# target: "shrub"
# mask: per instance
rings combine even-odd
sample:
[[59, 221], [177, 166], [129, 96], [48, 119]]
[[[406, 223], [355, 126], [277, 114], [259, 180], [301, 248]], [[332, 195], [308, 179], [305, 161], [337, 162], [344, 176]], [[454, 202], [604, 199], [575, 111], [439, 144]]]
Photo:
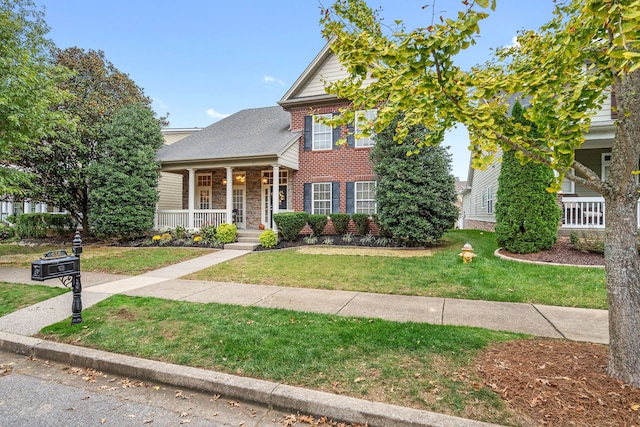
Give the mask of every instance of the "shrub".
[[275, 248], [278, 242], [276, 233], [272, 230], [265, 230], [260, 234], [259, 239], [261, 246], [265, 248]]
[[207, 224], [207, 225], [202, 226], [201, 230], [200, 230], [202, 238], [207, 241], [214, 241], [216, 238], [216, 226], [212, 225]]
[[15, 224], [16, 222], [16, 215], [14, 214], [10, 214], [12, 215], [8, 215], [5, 219], [5, 221], [11, 224]]
[[308, 216], [307, 221], [312, 230], [314, 235], [318, 236], [321, 235], [328, 221], [327, 216], [323, 214], [312, 214]]
[[[498, 181], [497, 199], [495, 211], [495, 235], [498, 244], [513, 253], [532, 253], [551, 248], [557, 242], [557, 231], [561, 215], [561, 211], [556, 202], [557, 194], [546, 191], [554, 177], [554, 171], [546, 165], [530, 162], [522, 165], [512, 150], [504, 153], [502, 159], [502, 166]], [[523, 109], [517, 102], [512, 109], [512, 117], [526, 125], [530, 125], [523, 116]], [[535, 129], [531, 132], [535, 135]]]
[[596, 232], [587, 232], [583, 231], [579, 233], [573, 231], [570, 235], [570, 243], [578, 250], [584, 252], [589, 252], [604, 253], [604, 236]]
[[176, 227], [172, 234], [177, 238], [179, 239], [183, 239], [189, 237], [189, 233], [187, 231], [185, 227], [181, 226], [176, 226]]
[[305, 212], [288, 212], [284, 213], [273, 214], [273, 219], [284, 239], [288, 241], [292, 241], [296, 239], [301, 231], [307, 223], [309, 214]]
[[216, 237], [219, 242], [224, 244], [228, 243], [232, 243], [236, 241], [237, 229], [236, 224], [228, 224], [224, 223], [219, 226], [216, 231]]
[[352, 219], [356, 227], [357, 233], [359, 235], [363, 235], [367, 234], [369, 221], [369, 215], [367, 214], [356, 213], [351, 215], [351, 219]]
[[336, 234], [341, 235], [345, 234], [349, 223], [350, 218], [350, 214], [340, 213], [329, 214], [334, 227]]
[[14, 232], [13, 228], [5, 224], [0, 224], [0, 240], [10, 239], [10, 238], [14, 237]]
[[27, 214], [22, 214], [17, 216], [16, 221], [16, 234], [21, 238], [42, 238], [46, 237], [47, 227], [46, 221], [42, 213], [29, 213]]
[[[423, 124], [411, 125], [402, 145], [393, 139], [401, 116], [393, 123], [374, 137], [376, 142], [370, 154], [377, 180], [375, 196], [376, 200], [380, 235], [384, 237], [391, 237], [404, 246], [425, 246], [440, 238], [445, 232], [453, 227], [458, 216], [456, 205], [455, 179], [451, 173], [451, 156], [443, 146], [428, 146], [416, 147], [412, 141], [423, 141], [429, 131]], [[407, 156], [408, 150], [413, 155]]]

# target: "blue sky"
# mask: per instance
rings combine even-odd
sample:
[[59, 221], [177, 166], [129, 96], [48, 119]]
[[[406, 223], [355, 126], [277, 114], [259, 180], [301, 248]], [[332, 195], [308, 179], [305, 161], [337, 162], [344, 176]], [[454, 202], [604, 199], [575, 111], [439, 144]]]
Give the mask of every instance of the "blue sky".
[[[243, 109], [276, 105], [281, 98], [325, 44], [320, 32], [320, 3], [316, 0], [238, 0], [234, 1], [190, 0], [127, 0], [36, 0], [36, 4], [45, 7], [47, 24], [51, 27], [50, 37], [59, 48], [77, 47], [104, 51], [107, 59], [121, 71], [127, 73], [154, 101], [153, 108], [159, 116], [169, 113], [170, 127], [205, 127], [225, 116]], [[518, 30], [537, 28], [552, 17], [553, 0], [497, 0], [497, 10], [481, 24], [481, 35], [475, 48], [460, 55], [459, 64], [464, 68], [486, 61], [492, 48], [511, 44]], [[383, 7], [382, 15], [389, 24], [400, 18], [408, 28], [430, 25], [433, 11], [431, 7], [421, 8], [432, 0], [369, 0], [368, 4], [373, 8]], [[468, 172], [469, 156], [466, 130], [459, 128], [447, 135], [444, 144], [452, 147], [454, 175], [465, 181]], [[436, 15], [454, 15], [461, 5], [459, 0], [437, 0]], [[327, 7], [331, 1], [321, 0]]]

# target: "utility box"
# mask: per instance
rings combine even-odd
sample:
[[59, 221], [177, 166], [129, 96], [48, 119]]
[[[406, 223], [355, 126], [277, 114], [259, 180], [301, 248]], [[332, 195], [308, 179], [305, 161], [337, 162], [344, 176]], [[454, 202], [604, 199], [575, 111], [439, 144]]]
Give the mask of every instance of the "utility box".
[[71, 256], [66, 253], [66, 251], [53, 251], [45, 254], [43, 258], [36, 260], [31, 263], [31, 279], [35, 281], [44, 281], [49, 279], [67, 276], [74, 276], [80, 274], [80, 258], [77, 256]]

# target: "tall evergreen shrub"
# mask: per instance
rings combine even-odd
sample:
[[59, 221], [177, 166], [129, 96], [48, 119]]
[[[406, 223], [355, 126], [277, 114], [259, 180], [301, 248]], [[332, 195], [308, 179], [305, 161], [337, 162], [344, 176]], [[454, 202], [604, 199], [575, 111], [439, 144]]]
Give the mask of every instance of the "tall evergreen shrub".
[[[412, 125], [403, 145], [393, 140], [396, 123], [392, 124], [375, 137], [376, 143], [371, 153], [374, 170], [377, 176], [376, 196], [377, 206], [377, 220], [382, 235], [388, 233], [401, 244], [407, 246], [421, 246], [434, 244], [447, 230], [453, 227], [458, 215], [457, 208], [454, 204], [456, 200], [455, 179], [451, 173], [451, 156], [443, 146], [432, 146], [422, 147], [415, 151], [414, 141], [422, 141], [428, 131], [424, 125]], [[413, 155], [406, 155], [410, 150]]]
[[[503, 154], [501, 171], [498, 182], [497, 200], [495, 209], [496, 223], [495, 231], [498, 244], [513, 253], [532, 253], [551, 248], [557, 242], [557, 234], [561, 213], [556, 201], [557, 194], [546, 191], [554, 177], [553, 171], [545, 165], [531, 162], [522, 165], [515, 155], [513, 151], [508, 151]], [[521, 123], [525, 125], [530, 125], [523, 115], [523, 108], [517, 101], [512, 110], [512, 116]]]

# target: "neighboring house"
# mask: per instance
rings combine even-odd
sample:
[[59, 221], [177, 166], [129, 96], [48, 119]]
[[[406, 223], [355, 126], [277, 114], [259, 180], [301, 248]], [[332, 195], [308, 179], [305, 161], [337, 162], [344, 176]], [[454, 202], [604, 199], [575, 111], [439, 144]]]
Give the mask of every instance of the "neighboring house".
[[[477, 170], [470, 167], [467, 182], [467, 187], [462, 190], [462, 204], [463, 228], [470, 229], [493, 230], [495, 226], [495, 207], [497, 200], [498, 179], [500, 172], [502, 154], [500, 150], [496, 155], [495, 161], [484, 170]], [[615, 97], [610, 94], [603, 103], [602, 107], [592, 119], [591, 127], [585, 136], [586, 140], [575, 153], [575, 159], [599, 174], [602, 179], [606, 178], [611, 158], [611, 150], [615, 134], [615, 102]], [[562, 184], [562, 190], [559, 194], [559, 203], [562, 207], [563, 215], [562, 222], [560, 226], [562, 230], [588, 229], [605, 229], [604, 198], [592, 190], [565, 179]]]
[[[347, 136], [348, 128], [358, 133], [358, 123], [333, 129], [316, 121], [315, 117], [336, 114], [350, 103], [325, 93], [324, 82], [337, 80], [347, 76], [327, 44], [279, 102], [279, 106], [242, 110], [160, 150], [157, 157], [163, 173], [174, 174], [181, 183], [182, 197], [180, 209], [158, 209], [155, 227], [176, 227], [199, 228], [203, 225], [235, 222], [238, 228], [258, 229], [261, 224], [266, 228], [275, 228], [272, 219], [274, 213], [292, 211], [306, 211], [313, 214], [350, 213], [375, 213], [375, 180], [369, 155], [373, 141], [369, 138], [356, 139], [349, 137], [345, 146], [336, 145], [336, 141]], [[359, 113], [360, 120], [375, 117], [375, 110]]]
[[63, 213], [59, 209], [40, 202], [29, 200], [31, 199], [23, 200], [16, 200], [11, 196], [6, 195], [0, 198], [0, 222], [6, 222], [6, 217], [10, 215], [18, 215], [24, 213]]

